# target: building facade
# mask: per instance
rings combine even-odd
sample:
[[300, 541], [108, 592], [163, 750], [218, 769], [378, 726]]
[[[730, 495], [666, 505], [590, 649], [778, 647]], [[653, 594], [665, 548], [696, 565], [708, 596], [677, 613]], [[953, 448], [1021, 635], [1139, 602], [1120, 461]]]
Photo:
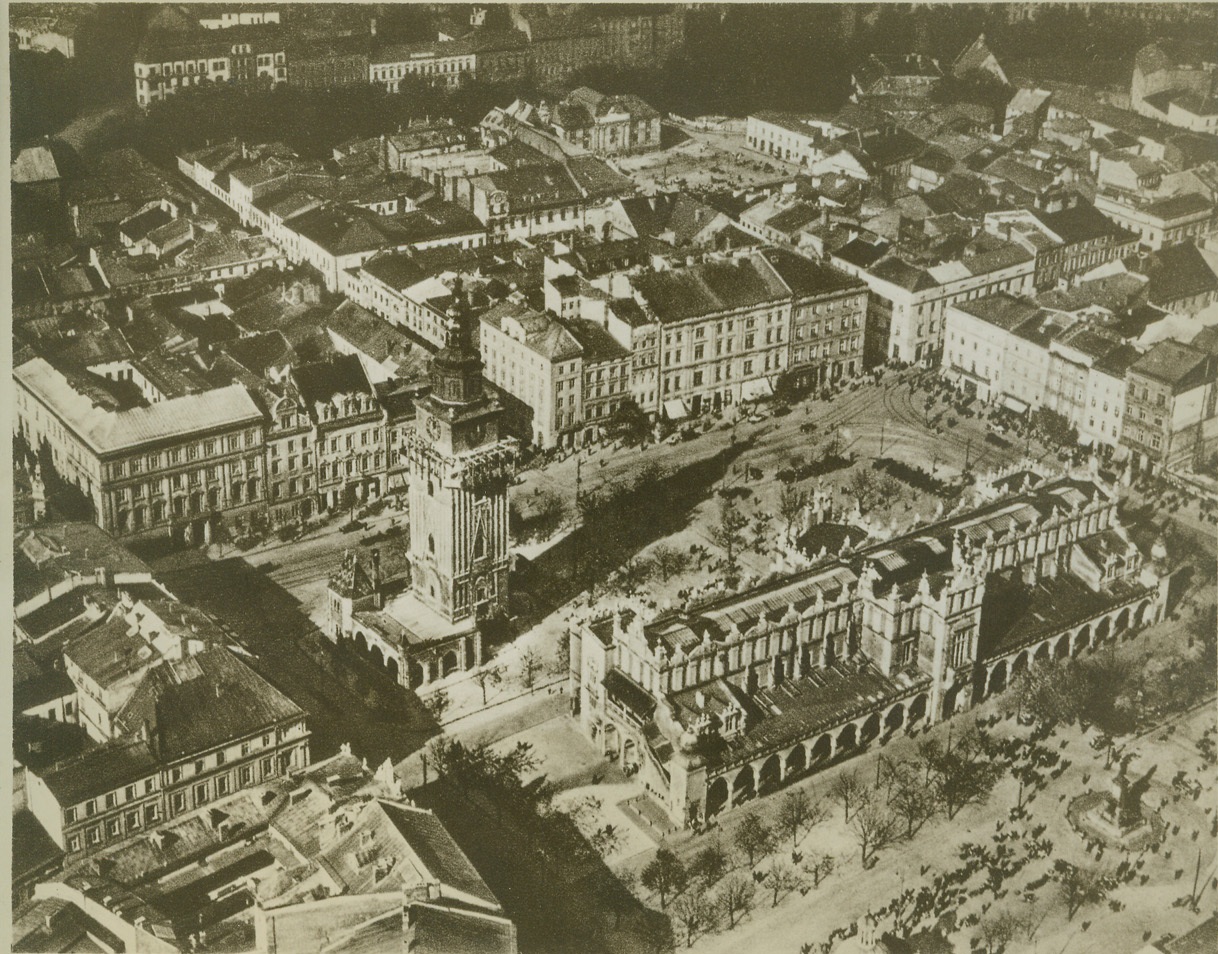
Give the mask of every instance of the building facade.
[[[1025, 490], [994, 499], [947, 521], [739, 594], [646, 618], [640, 609], [625, 609], [580, 621], [571, 630], [571, 688], [581, 726], [595, 745], [639, 777], [677, 825], [698, 825], [742, 803], [884, 740], [907, 725], [938, 723], [1005, 686], [1014, 674], [1106, 644], [1162, 617], [1167, 587], [1120, 527], [1113, 491], [1089, 479], [1063, 478], [1026, 489], [1033, 476], [1025, 473]], [[1037, 589], [1036, 612], [1000, 612], [987, 608], [986, 593], [1013, 596]]]

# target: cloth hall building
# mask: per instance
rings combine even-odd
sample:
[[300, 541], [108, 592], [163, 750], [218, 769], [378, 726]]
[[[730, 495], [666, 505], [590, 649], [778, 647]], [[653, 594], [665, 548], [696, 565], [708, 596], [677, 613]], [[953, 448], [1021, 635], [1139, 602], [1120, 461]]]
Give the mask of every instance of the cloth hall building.
[[1029, 668], [1088, 651], [1163, 617], [1168, 583], [1155, 562], [1146, 560], [1120, 523], [1112, 490], [1094, 476], [1046, 479], [1027, 470], [981, 485], [979, 506], [887, 541], [870, 545], [752, 589], [649, 618], [629, 608], [582, 621], [571, 629], [571, 688], [581, 727], [604, 753], [638, 775], [677, 824], [693, 825], [917, 724], [930, 725], [967, 709]]

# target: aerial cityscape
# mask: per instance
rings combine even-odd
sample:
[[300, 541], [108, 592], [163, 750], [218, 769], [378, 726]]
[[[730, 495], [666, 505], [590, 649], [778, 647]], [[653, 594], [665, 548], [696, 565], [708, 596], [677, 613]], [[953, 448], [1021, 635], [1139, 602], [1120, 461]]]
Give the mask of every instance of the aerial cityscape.
[[1218, 944], [1218, 3], [17, 3], [9, 4], [13, 549], [11, 920], [5, 933], [15, 951], [499, 954], [1204, 954]]

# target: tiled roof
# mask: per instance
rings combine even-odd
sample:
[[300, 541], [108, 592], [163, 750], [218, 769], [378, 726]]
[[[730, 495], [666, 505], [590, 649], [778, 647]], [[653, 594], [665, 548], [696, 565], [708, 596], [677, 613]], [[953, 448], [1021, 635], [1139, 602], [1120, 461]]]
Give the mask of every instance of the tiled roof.
[[1213, 292], [1218, 289], [1218, 277], [1197, 247], [1191, 241], [1164, 247], [1152, 253], [1144, 260], [1135, 254], [1125, 260], [1126, 267], [1149, 278], [1147, 293], [1150, 303], [1165, 307], [1174, 302]]
[[1030, 317], [1037, 313], [1038, 307], [1032, 303], [1005, 293], [999, 293], [970, 301], [966, 300], [954, 303], [951, 307], [964, 312], [1005, 330], [1010, 330], [1025, 322]]
[[58, 763], [41, 775], [42, 779], [62, 807], [70, 806], [146, 777], [158, 770], [158, 762], [147, 742], [138, 739], [108, 742], [89, 750], [73, 759]]
[[208, 647], [182, 660], [165, 660], [150, 670], [116, 718], [116, 724], [129, 733], [137, 732], [147, 721], [157, 735], [160, 757], [167, 760], [186, 757], [256, 733], [286, 721], [303, 718], [304, 711], [223, 647]]
[[336, 394], [352, 393], [374, 394], [357, 355], [342, 355], [323, 362], [300, 365], [293, 370], [293, 377], [304, 401], [309, 404], [329, 402]]
[[768, 262], [757, 254], [728, 261], [709, 261], [701, 264], [635, 276], [632, 281], [635, 288], [662, 322], [676, 322], [703, 315], [786, 299], [790, 293]]
[[1191, 346], [1169, 339], [1158, 343], [1130, 367], [1131, 373], [1142, 375], [1172, 385], [1177, 385], [1189, 378], [1199, 367], [1212, 360], [1206, 353]]

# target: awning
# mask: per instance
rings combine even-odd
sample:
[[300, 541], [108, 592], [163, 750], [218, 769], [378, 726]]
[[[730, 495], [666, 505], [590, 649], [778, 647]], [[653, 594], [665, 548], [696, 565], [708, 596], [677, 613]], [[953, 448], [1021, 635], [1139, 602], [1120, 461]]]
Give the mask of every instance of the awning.
[[673, 399], [664, 402], [663, 408], [666, 418], [673, 421], [683, 419], [689, 417], [689, 411], [687, 406], [683, 399]]
[[1019, 399], [1009, 395], [1004, 395], [1002, 399], [1002, 405], [1013, 412], [1020, 414], [1026, 413], [1029, 407], [1027, 403]]
[[773, 395], [773, 389], [768, 378], [763, 377], [753, 380], [744, 382], [741, 389], [741, 401], [755, 400]]

